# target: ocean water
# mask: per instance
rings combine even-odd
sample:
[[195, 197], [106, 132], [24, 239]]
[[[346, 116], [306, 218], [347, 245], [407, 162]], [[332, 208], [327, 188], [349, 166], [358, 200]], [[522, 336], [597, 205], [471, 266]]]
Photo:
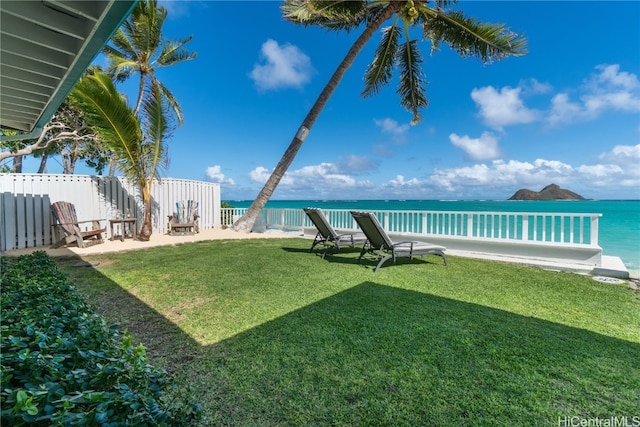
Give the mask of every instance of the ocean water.
[[[314, 207], [326, 209], [365, 210], [398, 210], [473, 211], [570, 213], [589, 213], [602, 214], [599, 223], [599, 243], [605, 255], [620, 257], [629, 271], [636, 276], [640, 274], [640, 200], [598, 200], [576, 201], [494, 201], [472, 200], [467, 201], [413, 200], [271, 200], [267, 203], [266, 208], [290, 208], [301, 209], [305, 207]], [[252, 201], [228, 201], [231, 206], [242, 208], [249, 207]]]

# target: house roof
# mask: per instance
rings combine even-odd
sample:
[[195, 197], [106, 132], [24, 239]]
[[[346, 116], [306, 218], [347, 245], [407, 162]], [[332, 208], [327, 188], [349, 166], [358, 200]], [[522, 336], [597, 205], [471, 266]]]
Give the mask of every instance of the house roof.
[[95, 0], [89, 1], [59, 0], [21, 1], [1, 0], [0, 5], [0, 127], [9, 128], [28, 133], [37, 133], [50, 119], [78, 80], [115, 31], [127, 17], [137, 0]]

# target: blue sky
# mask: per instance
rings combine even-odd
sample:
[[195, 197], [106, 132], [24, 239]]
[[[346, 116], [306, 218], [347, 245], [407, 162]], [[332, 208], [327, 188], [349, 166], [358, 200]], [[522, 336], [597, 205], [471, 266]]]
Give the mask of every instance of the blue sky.
[[[521, 187], [537, 190], [552, 182], [593, 199], [640, 199], [640, 2], [556, 1], [460, 1], [457, 7], [468, 15], [487, 22], [502, 23], [528, 39], [528, 54], [485, 65], [473, 58], [462, 59], [445, 45], [431, 56], [428, 41], [421, 42], [429, 103], [418, 126], [410, 126], [411, 114], [400, 106], [394, 82], [373, 98], [362, 99], [363, 77], [380, 37], [376, 35], [361, 54], [327, 104], [272, 199], [506, 199]], [[335, 33], [282, 21], [279, 1], [176, 1], [162, 3], [170, 12], [164, 31], [169, 39], [194, 35], [188, 49], [197, 52], [197, 59], [158, 71], [158, 76], [179, 100], [186, 118], [183, 127], [176, 129], [170, 144], [170, 166], [163, 176], [220, 182], [224, 200], [253, 199], [284, 152], [315, 99], [358, 34]]]

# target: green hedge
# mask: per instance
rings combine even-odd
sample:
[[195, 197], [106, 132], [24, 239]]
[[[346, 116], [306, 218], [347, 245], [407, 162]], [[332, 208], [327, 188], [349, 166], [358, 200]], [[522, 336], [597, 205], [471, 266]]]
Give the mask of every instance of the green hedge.
[[0, 261], [1, 281], [1, 346], [0, 363], [1, 384], [0, 397], [2, 425], [99, 425], [103, 426], [190, 425], [200, 418], [201, 410], [199, 405], [190, 402], [190, 393], [177, 385], [165, 371], [150, 365], [142, 345], [134, 346], [130, 334], [121, 332], [95, 313], [46, 253], [37, 252], [31, 255], [14, 258], [3, 257]]

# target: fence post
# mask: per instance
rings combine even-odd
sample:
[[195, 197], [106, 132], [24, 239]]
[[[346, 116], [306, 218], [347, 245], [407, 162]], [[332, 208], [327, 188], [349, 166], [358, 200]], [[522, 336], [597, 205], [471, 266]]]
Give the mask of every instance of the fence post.
[[599, 216], [601, 215], [593, 215], [591, 218], [591, 231], [590, 236], [591, 234], [590, 244], [593, 245], [598, 245], [598, 236]]

